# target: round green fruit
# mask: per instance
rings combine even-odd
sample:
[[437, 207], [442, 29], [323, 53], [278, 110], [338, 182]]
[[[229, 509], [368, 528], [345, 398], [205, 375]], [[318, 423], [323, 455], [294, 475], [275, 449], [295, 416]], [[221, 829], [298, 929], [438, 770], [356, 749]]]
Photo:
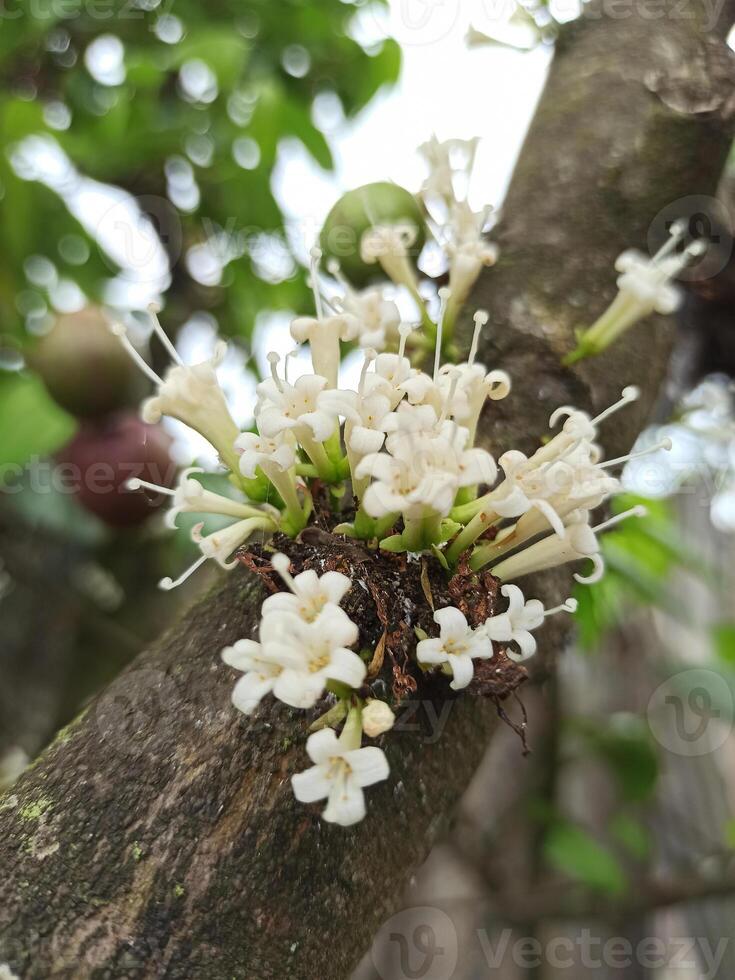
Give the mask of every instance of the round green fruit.
[[135, 394], [137, 377], [134, 366], [117, 338], [112, 334], [102, 311], [92, 305], [77, 312], [59, 315], [50, 331], [41, 339], [29, 358], [30, 365], [37, 371], [53, 399], [64, 409], [79, 418], [97, 418], [127, 405]]
[[355, 288], [363, 288], [375, 281], [386, 278], [379, 263], [367, 264], [360, 257], [360, 245], [363, 234], [374, 225], [408, 223], [416, 227], [416, 239], [410, 250], [414, 263], [418, 259], [426, 239], [425, 221], [420, 205], [412, 194], [398, 185], [388, 182], [375, 182], [355, 189], [344, 194], [328, 214], [320, 236], [320, 244], [326, 267], [330, 260], [337, 259], [342, 273]]

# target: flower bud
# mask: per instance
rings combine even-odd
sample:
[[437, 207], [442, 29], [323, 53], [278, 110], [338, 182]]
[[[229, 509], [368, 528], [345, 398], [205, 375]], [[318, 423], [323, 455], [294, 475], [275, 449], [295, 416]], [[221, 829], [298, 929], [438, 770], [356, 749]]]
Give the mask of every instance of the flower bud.
[[395, 715], [387, 703], [374, 699], [370, 699], [367, 703], [362, 713], [363, 732], [369, 737], [374, 738], [388, 731], [393, 727], [395, 720]]

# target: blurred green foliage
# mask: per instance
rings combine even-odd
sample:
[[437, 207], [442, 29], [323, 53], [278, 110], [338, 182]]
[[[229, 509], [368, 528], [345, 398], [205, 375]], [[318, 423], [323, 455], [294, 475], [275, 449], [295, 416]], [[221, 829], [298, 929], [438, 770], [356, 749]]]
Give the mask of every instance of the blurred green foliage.
[[[3, 11], [0, 46], [0, 348], [5, 352], [27, 346], [53, 306], [53, 295], [28, 272], [39, 256], [56, 281], [72, 280], [92, 299], [103, 299], [105, 286], [120, 270], [96, 239], [93, 212], [72, 214], [66, 204], [82, 177], [113, 185], [130, 194], [155, 227], [172, 267], [163, 321], [172, 333], [196, 311], [211, 312], [223, 333], [248, 341], [257, 313], [267, 309], [309, 310], [304, 277], [289, 248], [282, 213], [272, 189], [272, 174], [284, 138], [298, 139], [321, 168], [332, 168], [332, 154], [314, 100], [326, 101], [338, 118], [355, 116], [383, 85], [395, 82], [400, 68], [400, 49], [391, 39], [366, 50], [352, 37], [359, 4], [344, 0], [266, 0], [158, 3], [154, 0], [24, 0]], [[29, 408], [35, 424], [50, 412], [47, 449], [67, 421], [42, 400], [30, 405], [39, 388], [0, 372], [0, 424]], [[37, 148], [54, 140], [72, 166], [60, 175], [46, 162], [38, 174], [18, 166], [19, 152], [32, 140]], [[197, 281], [186, 261], [190, 248], [210, 242], [224, 267], [218, 284]], [[3, 453], [3, 463], [40, 450], [34, 439], [22, 450], [20, 431]], [[277, 252], [276, 268], [258, 260], [264, 249]], [[120, 229], [120, 244], [125, 250], [127, 229]], [[317, 227], [303, 232], [315, 237]]]

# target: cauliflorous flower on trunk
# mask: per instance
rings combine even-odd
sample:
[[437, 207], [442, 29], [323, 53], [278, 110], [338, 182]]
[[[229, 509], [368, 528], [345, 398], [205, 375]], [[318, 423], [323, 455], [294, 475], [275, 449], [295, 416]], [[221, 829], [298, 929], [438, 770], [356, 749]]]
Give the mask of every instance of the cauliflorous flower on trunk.
[[388, 342], [398, 341], [398, 329], [401, 321], [400, 312], [395, 302], [388, 296], [384, 287], [376, 286], [359, 291], [354, 289], [346, 278], [341, 274], [338, 261], [334, 260], [328, 266], [330, 274], [336, 277], [345, 293], [341, 298], [331, 300], [331, 304], [344, 313], [352, 315], [357, 320], [359, 333], [358, 340], [360, 347], [380, 351], [384, 350]]
[[290, 562], [287, 556], [277, 552], [271, 559], [271, 564], [289, 588], [291, 592], [280, 592], [266, 598], [263, 603], [261, 612], [264, 617], [276, 614], [292, 614], [307, 623], [313, 622], [328, 605], [338, 606], [351, 587], [351, 578], [335, 571], [328, 571], [320, 576], [313, 570], [306, 570], [295, 576], [290, 575]]
[[298, 616], [282, 614], [283, 632], [279, 640], [264, 645], [264, 656], [282, 668], [274, 686], [274, 696], [292, 707], [304, 709], [312, 707], [323, 694], [327, 683], [333, 680], [354, 689], [359, 688], [365, 678], [366, 668], [360, 657], [349, 648], [358, 638], [358, 628], [341, 608], [328, 603], [312, 622], [306, 622]]
[[231, 696], [232, 704], [244, 714], [249, 715], [255, 710], [264, 696], [272, 692], [276, 680], [282, 671], [281, 667], [263, 656], [262, 651], [269, 638], [273, 639], [280, 631], [279, 621], [275, 618], [261, 624], [260, 631], [261, 643], [248, 639], [240, 639], [233, 645], [223, 649], [221, 655], [223, 662], [244, 673], [237, 682]]
[[388, 277], [397, 285], [403, 285], [417, 296], [417, 287], [416, 276], [409, 257], [409, 250], [417, 240], [417, 227], [406, 222], [393, 225], [376, 225], [364, 232], [360, 245], [361, 259], [367, 264], [379, 263]]
[[669, 239], [652, 258], [635, 249], [626, 250], [618, 256], [614, 266], [620, 274], [617, 279], [618, 292], [612, 303], [589, 329], [579, 334], [577, 348], [565, 359], [565, 363], [571, 364], [585, 357], [600, 353], [613, 343], [628, 329], [641, 319], [655, 312], [664, 315], [672, 314], [681, 303], [682, 293], [672, 282], [692, 259], [703, 254], [707, 245], [701, 241], [695, 241], [678, 253], [676, 249], [686, 234], [688, 224], [682, 220], [672, 226]]
[[491, 640], [483, 626], [473, 630], [468, 624], [465, 616], [459, 609], [450, 606], [437, 610], [434, 614], [434, 621], [440, 626], [440, 637], [424, 639], [417, 644], [416, 655], [420, 664], [435, 665], [447, 664], [453, 676], [450, 686], [456, 690], [466, 687], [472, 679], [474, 672], [473, 659], [490, 659], [494, 653]]
[[210, 359], [191, 366], [186, 366], [158, 321], [153, 306], [150, 310], [154, 329], [174, 363], [161, 379], [149, 366], [130, 342], [123, 324], [115, 322], [111, 327], [142, 372], [157, 386], [157, 393], [143, 402], [141, 414], [145, 422], [156, 423], [165, 415], [179, 420], [199, 433], [213, 445], [223, 462], [233, 471], [238, 471], [233, 446], [239, 430], [230, 413], [225, 396], [218, 382], [216, 370], [227, 352], [226, 342], [218, 342]]
[[504, 613], [491, 617], [485, 621], [484, 627], [488, 636], [496, 642], [513, 643], [519, 647], [520, 654], [511, 649], [506, 650], [507, 655], [517, 662], [530, 658], [536, 651], [538, 645], [532, 632], [540, 627], [547, 617], [561, 611], [574, 612], [577, 605], [576, 600], [570, 598], [557, 607], [547, 610], [539, 599], [526, 600], [522, 591], [518, 586], [507, 584], [501, 587], [501, 594], [508, 599], [508, 608]]
[[[321, 816], [325, 821], [343, 826], [350, 826], [362, 820], [367, 815], [363, 790], [388, 778], [390, 771], [386, 757], [382, 750], [376, 746], [360, 747], [359, 734], [355, 735], [355, 725], [349, 717], [342, 734], [339, 738], [331, 728], [324, 729], [313, 734], [307, 739], [306, 750], [313, 763], [313, 767], [292, 777], [292, 785], [295, 797], [301, 803], [311, 803], [326, 799], [327, 805]], [[359, 721], [356, 728], [359, 733]]]
[[215, 560], [221, 567], [227, 570], [234, 568], [237, 564], [237, 560], [231, 557], [236, 550], [246, 543], [249, 538], [258, 531], [272, 531], [276, 528], [273, 520], [264, 515], [256, 518], [250, 517], [236, 522], [224, 528], [215, 531], [205, 536], [201, 534], [203, 523], [198, 524], [193, 527], [191, 533], [192, 540], [198, 545], [204, 557]]
[[136, 477], [128, 480], [126, 485], [129, 490], [145, 489], [158, 494], [162, 494], [172, 498], [172, 505], [165, 515], [165, 522], [168, 527], [175, 528], [179, 513], [213, 514], [243, 519], [243, 518], [264, 516], [277, 517], [279, 513], [273, 508], [259, 508], [237, 499], [214, 492], [204, 487], [200, 481], [193, 478], [192, 473], [205, 473], [200, 467], [189, 467], [181, 472], [177, 487], [173, 490]]

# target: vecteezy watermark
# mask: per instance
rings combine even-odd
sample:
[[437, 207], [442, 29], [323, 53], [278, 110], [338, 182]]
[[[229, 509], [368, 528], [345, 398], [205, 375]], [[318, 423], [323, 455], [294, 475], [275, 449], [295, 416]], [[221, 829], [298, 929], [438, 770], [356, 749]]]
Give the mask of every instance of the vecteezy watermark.
[[735, 705], [730, 687], [723, 677], [714, 671], [701, 668], [692, 668], [678, 673], [670, 677], [653, 692], [647, 708], [648, 723], [655, 738], [666, 749], [676, 755], [692, 757], [700, 756], [715, 751], [723, 745], [732, 731]]
[[164, 0], [158, 3], [153, 0], [96, 0], [37, 0], [5, 0], [0, 6], [0, 23], [4, 20], [16, 21], [23, 18], [54, 26], [64, 22], [82, 18], [93, 21], [130, 21], [153, 17], [157, 18], [170, 11], [175, 0]]
[[731, 220], [727, 209], [721, 201], [706, 195], [690, 195], [671, 202], [659, 211], [649, 226], [647, 240], [649, 250], [653, 255], [669, 236], [674, 224], [683, 220], [686, 224], [687, 234], [683, 243], [684, 247], [694, 240], [700, 240], [709, 245], [700, 257], [688, 263], [679, 273], [677, 277], [680, 281], [695, 282], [713, 278], [727, 266], [733, 251], [733, 237], [730, 230]]
[[[118, 461], [114, 463], [100, 461], [83, 466], [68, 461], [62, 462], [34, 455], [22, 463], [8, 463], [0, 465], [0, 494], [14, 495], [23, 492], [72, 495], [83, 491], [87, 494], [103, 495], [139, 493], [126, 487], [127, 481], [133, 478], [143, 478], [160, 486], [168, 487], [174, 484], [178, 468], [174, 461], [162, 467], [154, 462]], [[160, 499], [151, 495], [151, 500]]]
[[452, 980], [460, 962], [468, 968], [462, 972], [491, 976], [504, 969], [531, 970], [546, 966], [556, 971], [601, 970], [624, 971], [636, 964], [645, 970], [668, 970], [676, 977], [678, 970], [694, 971], [703, 980], [716, 980], [730, 941], [729, 937], [713, 942], [709, 937], [648, 936], [634, 943], [626, 937], [607, 934], [596, 934], [587, 928], [565, 932], [561, 935], [525, 936], [508, 927], [491, 932], [483, 928], [464, 935], [460, 946], [458, 931], [449, 915], [443, 910], [431, 905], [405, 909], [389, 919], [376, 935], [371, 951], [374, 968], [382, 980]]

